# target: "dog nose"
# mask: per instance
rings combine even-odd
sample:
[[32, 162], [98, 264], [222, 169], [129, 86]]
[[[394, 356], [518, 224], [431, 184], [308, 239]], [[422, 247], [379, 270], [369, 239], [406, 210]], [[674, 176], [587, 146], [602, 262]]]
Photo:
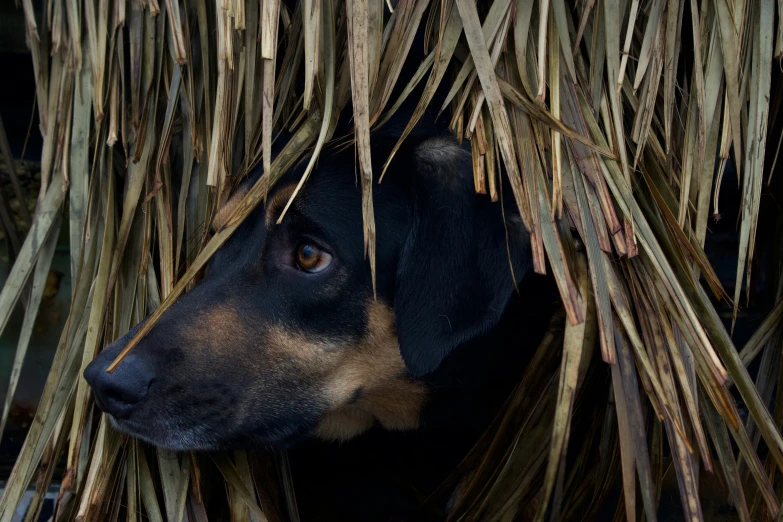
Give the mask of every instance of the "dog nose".
[[84, 377], [93, 390], [97, 405], [102, 411], [120, 419], [125, 419], [129, 417], [135, 407], [143, 401], [154, 378], [154, 374], [149, 363], [132, 353], [126, 357], [113, 373], [107, 373], [106, 370], [120, 350], [113, 350], [109, 347], [87, 366], [84, 372]]

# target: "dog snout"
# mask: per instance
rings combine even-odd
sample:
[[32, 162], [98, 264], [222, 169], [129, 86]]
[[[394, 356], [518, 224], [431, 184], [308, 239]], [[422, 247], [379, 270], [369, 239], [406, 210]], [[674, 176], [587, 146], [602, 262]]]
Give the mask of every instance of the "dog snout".
[[92, 389], [98, 406], [102, 411], [119, 419], [127, 419], [138, 405], [143, 402], [154, 379], [154, 372], [150, 364], [133, 353], [129, 354], [111, 374], [106, 371], [120, 350], [109, 347], [87, 366], [84, 373], [85, 378]]

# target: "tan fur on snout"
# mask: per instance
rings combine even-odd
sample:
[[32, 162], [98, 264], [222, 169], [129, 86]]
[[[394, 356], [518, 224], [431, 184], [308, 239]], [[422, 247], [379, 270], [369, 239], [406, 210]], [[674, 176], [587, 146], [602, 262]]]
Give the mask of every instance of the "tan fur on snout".
[[[416, 429], [426, 397], [425, 387], [409, 377], [401, 355], [395, 327], [394, 313], [388, 306], [371, 300], [367, 307], [367, 328], [364, 336], [358, 340], [319, 338], [277, 326], [263, 326], [258, 329], [243, 327], [247, 320], [237, 308], [229, 304], [216, 304], [200, 315], [182, 332], [184, 343], [193, 351], [224, 352], [219, 355], [227, 359], [244, 358], [236, 361], [252, 372], [256, 368], [275, 371], [278, 378], [309, 383], [309, 391], [317, 397], [326, 399], [329, 409], [315, 429], [315, 435], [324, 440], [348, 440], [379, 424], [387, 430], [402, 431]], [[258, 346], [258, 359], [250, 355], [254, 351], [240, 350], [241, 346], [248, 347]], [[242, 417], [244, 405], [237, 405], [236, 415]], [[275, 394], [274, 388], [264, 393]]]
[[252, 333], [243, 328], [244, 321], [242, 315], [234, 305], [222, 303], [214, 303], [203, 312], [195, 315], [187, 321], [188, 325], [180, 330], [185, 346], [192, 347], [209, 347], [218, 350], [226, 346], [226, 342], [230, 340], [235, 344], [241, 344], [252, 341]]

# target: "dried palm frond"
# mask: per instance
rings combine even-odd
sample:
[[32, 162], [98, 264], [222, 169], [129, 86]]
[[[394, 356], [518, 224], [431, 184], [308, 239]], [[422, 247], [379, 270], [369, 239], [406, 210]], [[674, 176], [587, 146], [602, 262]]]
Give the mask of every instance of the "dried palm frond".
[[[427, 109], [447, 111], [454, 135], [471, 140], [476, 191], [500, 200], [498, 176], [506, 176], [531, 242], [535, 272], [552, 272], [564, 306], [500, 418], [444, 486], [460, 484], [451, 520], [595, 519], [619, 483], [623, 494], [610, 517], [656, 520], [664, 480], [675, 477], [687, 520], [706, 520], [699, 487], [715, 474], [741, 521], [779, 519], [783, 473], [783, 365], [781, 361], [783, 282], [779, 207], [761, 220], [762, 196], [782, 184], [772, 173], [778, 154], [765, 146], [770, 129], [780, 129], [781, 91], [773, 87], [773, 61], [783, 56], [783, 6], [771, 0], [592, 0], [588, 1], [356, 0], [48, 0], [37, 14], [32, 0], [21, 1], [36, 79], [36, 100], [43, 139], [41, 189], [36, 212], [0, 296], [0, 331], [28, 285], [26, 316], [14, 368], [21, 367], [60, 227], [69, 226], [73, 288], [70, 311], [34, 421], [0, 501], [0, 522], [11, 520], [28, 485], [35, 481], [37, 494], [27, 516], [34, 519], [61, 457], [67, 462], [57, 504], [57, 519], [207, 520], [206, 490], [225, 493], [234, 520], [296, 518], [295, 495], [284, 455], [265, 459], [240, 452], [212, 458], [150, 450], [114, 432], [94, 411], [82, 371], [102, 347], [153, 312], [122, 358], [193, 281], [205, 263], [267, 194], [269, 187], [308, 151], [314, 151], [297, 191], [304, 185], [320, 150], [335, 142], [356, 147], [363, 199], [364, 245], [374, 275], [376, 246], [370, 153], [372, 131], [386, 124], [410, 95], [420, 96], [401, 142]], [[725, 170], [736, 171], [741, 192], [736, 277], [729, 296], [704, 251], [711, 216], [718, 217]], [[729, 333], [757, 274], [751, 270], [761, 250], [769, 253], [765, 277], [774, 292], [775, 308], [740, 352]], [[221, 228], [209, 235], [211, 219], [237, 182], [258, 164], [265, 172]], [[334, 136], [340, 117], [353, 118], [354, 136]], [[279, 155], [272, 157], [272, 144], [282, 130], [293, 134]], [[717, 307], [729, 303], [732, 326], [727, 330]], [[438, 88], [447, 93], [442, 107], [430, 107]], [[746, 369], [761, 356], [755, 383]], [[221, 480], [209, 482], [203, 469], [218, 470]]]

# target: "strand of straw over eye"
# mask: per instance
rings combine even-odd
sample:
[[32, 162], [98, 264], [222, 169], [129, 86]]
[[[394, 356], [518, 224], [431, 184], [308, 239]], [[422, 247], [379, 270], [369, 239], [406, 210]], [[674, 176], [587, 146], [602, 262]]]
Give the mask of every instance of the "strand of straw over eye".
[[264, 198], [266, 184], [262, 182], [265, 177], [269, 182], [268, 187], [273, 186], [280, 176], [294, 164], [315, 139], [317, 130], [320, 126], [320, 116], [317, 112], [311, 117], [305, 121], [274, 161], [269, 172], [262, 175], [262, 179], [253, 186], [243, 198], [232, 215], [222, 227], [216, 232], [176, 284], [170, 293], [108, 367], [106, 373], [113, 373], [119, 365], [138, 343], [142, 339], [148, 334], [163, 314], [181, 296], [188, 284], [203, 267], [213, 254], [225, 243], [244, 220], [257, 206]]

